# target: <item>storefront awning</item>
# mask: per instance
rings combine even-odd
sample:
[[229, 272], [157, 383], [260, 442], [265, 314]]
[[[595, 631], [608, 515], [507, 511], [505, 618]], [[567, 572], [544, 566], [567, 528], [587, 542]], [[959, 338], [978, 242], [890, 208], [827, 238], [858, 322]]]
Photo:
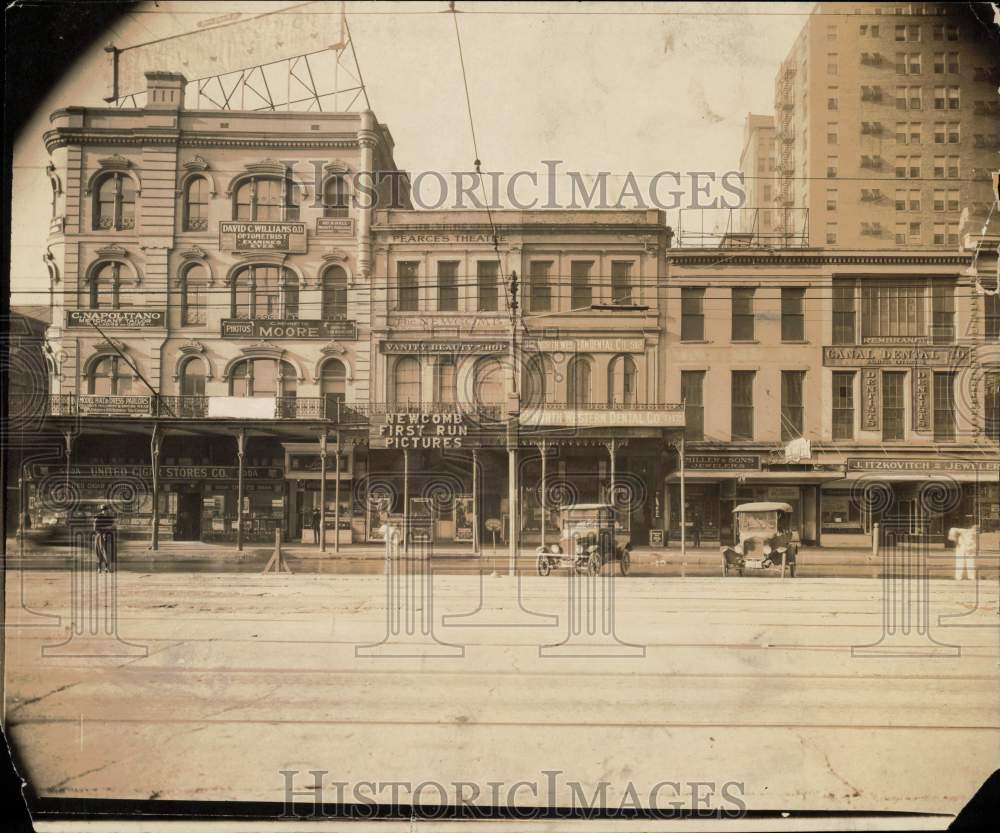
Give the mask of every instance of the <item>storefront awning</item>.
[[[685, 472], [685, 482], [712, 482], [741, 479], [747, 484], [763, 483], [774, 484], [786, 483], [807, 485], [840, 480], [844, 480], [844, 473], [837, 471], [808, 471], [798, 472], [776, 471], [710, 471], [697, 470]], [[666, 478], [667, 482], [680, 482], [680, 470], [676, 470]]]
[[996, 472], [948, 472], [917, 474], [910, 472], [893, 472], [889, 470], [874, 472], [848, 472], [845, 478], [846, 482], [866, 481], [903, 482], [928, 482], [995, 483], [1000, 482]]

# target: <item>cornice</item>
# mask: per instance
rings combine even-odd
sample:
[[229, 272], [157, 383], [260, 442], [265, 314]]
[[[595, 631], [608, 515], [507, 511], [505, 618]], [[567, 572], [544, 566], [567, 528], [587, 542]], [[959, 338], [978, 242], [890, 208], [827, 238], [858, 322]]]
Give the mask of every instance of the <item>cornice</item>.
[[[653, 232], [664, 231], [665, 227], [654, 224], [575, 223], [552, 223], [543, 220], [535, 223], [497, 224], [495, 228], [498, 236], [534, 233], [599, 234], [619, 233], [648, 235]], [[415, 223], [395, 224], [390, 225], [378, 224], [372, 226], [373, 235], [466, 233], [484, 235], [491, 238], [493, 232], [489, 224], [479, 223]], [[388, 240], [389, 245], [409, 245], [401, 242]], [[643, 247], [645, 242], [637, 239], [632, 245]], [[523, 246], [525, 241], [517, 241], [516, 245]], [[427, 245], [423, 243], [414, 245]]]
[[726, 268], [734, 266], [777, 265], [798, 266], [847, 265], [870, 265], [874, 266], [897, 265], [923, 265], [964, 266], [970, 262], [972, 254], [911, 255], [861, 254], [840, 255], [835, 254], [785, 255], [727, 255], [723, 249], [709, 254], [676, 255], [668, 252], [666, 256], [668, 262], [681, 266], [702, 266], [711, 267], [724, 264]]
[[152, 134], [95, 128], [60, 128], [45, 133], [43, 139], [48, 153], [63, 147], [79, 145], [94, 146], [143, 146], [158, 145], [194, 148], [245, 148], [320, 149], [354, 149], [360, 147], [356, 137], [338, 139], [299, 135], [212, 133], [199, 132], [195, 133]]

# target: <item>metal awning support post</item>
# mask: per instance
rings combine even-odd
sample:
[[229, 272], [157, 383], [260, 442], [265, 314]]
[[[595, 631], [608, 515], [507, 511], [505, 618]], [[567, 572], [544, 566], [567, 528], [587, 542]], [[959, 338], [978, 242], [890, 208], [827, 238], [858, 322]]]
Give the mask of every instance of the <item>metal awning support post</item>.
[[320, 528], [319, 532], [320, 552], [326, 552], [326, 537], [325, 533], [326, 525], [326, 488], [327, 466], [327, 455], [328, 439], [326, 431], [324, 429], [319, 436], [319, 454], [321, 466], [320, 491]]
[[679, 444], [680, 476], [680, 517], [681, 539], [681, 549], [682, 561], [686, 554], [686, 503], [685, 480], [685, 441], [682, 433]]
[[473, 448], [472, 455], [472, 487], [473, 509], [473, 550], [474, 554], [479, 555], [480, 551], [479, 511], [478, 480], [478, 450]]
[[608, 501], [612, 508], [612, 517], [617, 520], [616, 514], [615, 499], [616, 463], [616, 454], [617, 442], [612, 438], [606, 445], [610, 458], [610, 483]]
[[153, 424], [150, 444], [152, 477], [152, 515], [151, 548], [154, 552], [159, 550], [159, 530], [160, 518], [159, 495], [159, 460], [161, 448], [161, 435], [158, 422]]
[[334, 448], [335, 456], [335, 519], [334, 548], [336, 553], [340, 552], [339, 541], [340, 501], [340, 477], [341, 435], [339, 429], [335, 435], [335, 444]]
[[541, 471], [540, 494], [541, 518], [541, 545], [544, 550], [546, 543], [547, 513], [547, 443], [543, 439], [538, 445], [541, 455]]
[[409, 508], [409, 453], [408, 449], [403, 449], [404, 469], [403, 517], [404, 537], [404, 548], [408, 552], [410, 543]]
[[246, 432], [244, 428], [240, 428], [237, 435], [238, 476], [237, 503], [237, 549], [242, 552], [243, 546], [243, 502], [244, 480], [244, 465], [246, 442]]
[[73, 433], [67, 430], [64, 434], [66, 464], [65, 471], [65, 483], [67, 491], [67, 495], [69, 493], [70, 473], [71, 460], [73, 440]]

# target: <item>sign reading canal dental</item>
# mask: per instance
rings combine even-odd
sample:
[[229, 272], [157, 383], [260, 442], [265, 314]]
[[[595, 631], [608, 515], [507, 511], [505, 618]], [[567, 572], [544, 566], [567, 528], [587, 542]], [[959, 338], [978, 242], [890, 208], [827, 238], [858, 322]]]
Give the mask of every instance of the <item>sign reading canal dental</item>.
[[165, 327], [165, 311], [161, 309], [130, 309], [126, 310], [70, 310], [66, 312], [66, 327], [88, 327], [94, 325], [102, 328], [115, 329], [127, 329], [132, 328], [139, 329]]
[[223, 319], [221, 323], [221, 338], [232, 338], [326, 339], [353, 340], [357, 339], [357, 327], [355, 321], [331, 321], [296, 319]]
[[971, 349], [963, 346], [901, 346], [895, 347], [845, 346], [845, 347], [823, 347], [823, 365], [829, 367], [897, 366], [903, 367], [924, 366], [953, 366], [967, 364]]
[[468, 427], [464, 423], [464, 415], [459, 413], [436, 414], [406, 413], [388, 413], [385, 417], [385, 422], [378, 426], [378, 434], [370, 439], [373, 444], [389, 449], [453, 449], [462, 447], [463, 440], [468, 434]]
[[219, 223], [219, 248], [224, 251], [272, 251], [294, 253], [305, 253], [307, 249], [305, 222], [248, 222], [235, 221]]

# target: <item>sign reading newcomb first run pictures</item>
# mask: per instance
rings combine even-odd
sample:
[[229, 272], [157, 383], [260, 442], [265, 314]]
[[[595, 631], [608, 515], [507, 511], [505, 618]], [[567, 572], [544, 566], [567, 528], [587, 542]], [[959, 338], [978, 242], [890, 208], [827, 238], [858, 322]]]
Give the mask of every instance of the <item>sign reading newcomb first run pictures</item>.
[[252, 222], [232, 221], [219, 223], [219, 246], [222, 251], [270, 251], [294, 253], [303, 253], [307, 252], [306, 229], [305, 222]]

